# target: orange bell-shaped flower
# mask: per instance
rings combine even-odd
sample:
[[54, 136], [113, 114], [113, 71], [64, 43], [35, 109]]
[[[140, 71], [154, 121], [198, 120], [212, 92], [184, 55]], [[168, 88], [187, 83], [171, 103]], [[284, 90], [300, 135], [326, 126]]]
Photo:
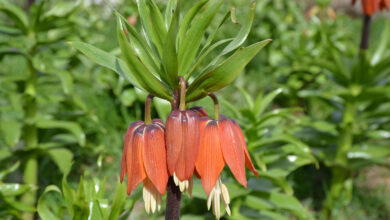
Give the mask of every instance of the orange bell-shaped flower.
[[189, 180], [193, 175], [197, 154], [198, 156], [199, 143], [200, 135], [199, 120], [199, 116], [194, 112], [190, 110], [173, 110], [167, 118], [166, 129], [167, 159], [168, 169], [171, 176], [175, 175], [181, 181]]
[[139, 183], [143, 182], [143, 196], [147, 213], [156, 211], [161, 209], [161, 197], [165, 192], [168, 180], [168, 175], [166, 157], [165, 134], [165, 130], [163, 122], [158, 119], [150, 120], [150, 103], [153, 96], [148, 96], [145, 106], [145, 119], [146, 123], [139, 121], [134, 122], [129, 125], [125, 137], [121, 166], [121, 182], [123, 182], [125, 176], [127, 173], [127, 193], [130, 194]]
[[166, 126], [167, 161], [169, 174], [173, 177], [175, 184], [179, 187], [181, 192], [187, 191], [189, 196], [191, 196], [192, 192], [193, 179], [192, 178], [195, 168], [195, 164], [198, 153], [200, 135], [199, 118], [198, 114], [202, 114], [206, 113], [200, 108], [186, 110], [185, 100], [186, 84], [183, 77], [179, 77], [180, 84], [181, 88], [180, 93], [180, 101], [179, 109], [172, 110], [167, 119]]
[[209, 194], [216, 183], [219, 176], [226, 163], [229, 167], [232, 173], [239, 183], [246, 187], [247, 183], [245, 171], [245, 166], [253, 172], [258, 177], [258, 173], [254, 167], [248, 152], [243, 134], [238, 124], [234, 120], [226, 118], [225, 116], [221, 115], [221, 120], [214, 120], [205, 117], [201, 118], [201, 135], [199, 152], [196, 164], [196, 168], [202, 180], [202, 184], [206, 194]]
[[258, 176], [258, 173], [254, 167], [248, 152], [244, 136], [237, 122], [222, 115], [219, 115], [219, 105], [217, 97], [211, 93], [209, 95], [213, 100], [215, 104], [214, 106], [215, 120], [205, 117], [201, 117], [200, 122], [200, 126], [201, 132], [199, 152], [196, 162], [196, 170], [201, 179], [203, 188], [208, 196], [207, 206], [209, 210], [213, 205], [213, 212], [217, 219], [221, 217], [220, 204], [221, 197], [225, 207], [226, 212], [230, 215], [230, 210], [229, 206], [230, 200], [227, 187], [221, 181], [220, 175], [226, 163], [232, 172], [232, 173], [239, 183], [246, 187], [247, 183], [245, 170], [245, 166]]
[[[363, 12], [367, 15], [370, 16], [375, 13], [378, 9], [382, 10], [386, 8], [388, 10], [390, 10], [390, 0], [361, 0]], [[356, 0], [352, 0], [352, 4], [356, 4]]]

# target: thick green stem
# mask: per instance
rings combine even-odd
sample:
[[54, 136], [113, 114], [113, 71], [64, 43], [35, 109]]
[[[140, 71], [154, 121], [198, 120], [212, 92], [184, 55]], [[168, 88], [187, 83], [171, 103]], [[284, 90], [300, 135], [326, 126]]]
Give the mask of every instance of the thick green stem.
[[[26, 101], [24, 108], [25, 118], [25, 122], [23, 130], [23, 137], [26, 149], [32, 149], [38, 147], [38, 139], [37, 128], [35, 124], [35, 119], [37, 110], [36, 93], [36, 87], [37, 75], [36, 71], [33, 66], [31, 61], [29, 59], [28, 63], [29, 77], [25, 83], [25, 87]], [[38, 181], [38, 162], [36, 156], [32, 156], [28, 158], [25, 164], [23, 178], [24, 184], [37, 185]], [[22, 202], [27, 205], [35, 206], [36, 200], [36, 193], [34, 190], [24, 194], [22, 198]], [[34, 213], [29, 212], [25, 212], [21, 218], [27, 220], [32, 220], [34, 217]]]
[[214, 104], [214, 118], [215, 120], [219, 120], [219, 102], [217, 97], [214, 93], [210, 93], [208, 94], [211, 99], [213, 100]]
[[151, 103], [153, 99], [153, 95], [149, 94], [147, 97], [146, 101], [145, 102], [145, 124], [150, 124], [152, 123], [151, 114]]
[[183, 77], [181, 76], [179, 77], [180, 85], [180, 101], [179, 110], [183, 111], [184, 109], [185, 111], [186, 102], [185, 104], [186, 94], [186, 83]]
[[351, 173], [349, 169], [347, 169], [348, 159], [348, 152], [351, 148], [353, 144], [353, 128], [355, 123], [356, 105], [354, 102], [347, 102], [345, 108], [341, 125], [341, 130], [338, 142], [338, 146], [333, 168], [332, 169], [332, 178], [330, 188], [330, 192], [328, 193], [327, 206], [327, 213], [328, 217], [337, 202], [341, 199], [346, 199], [345, 196], [351, 192], [346, 192], [352, 189], [345, 189], [345, 184], [348, 179], [351, 178]]

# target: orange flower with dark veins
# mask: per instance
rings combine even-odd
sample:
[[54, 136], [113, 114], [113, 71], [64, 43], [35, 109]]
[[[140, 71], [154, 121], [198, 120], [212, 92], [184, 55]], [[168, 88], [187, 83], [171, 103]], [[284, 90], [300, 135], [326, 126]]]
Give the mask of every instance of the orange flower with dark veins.
[[[382, 10], [386, 8], [388, 10], [390, 10], [390, 0], [361, 0], [363, 10], [366, 15], [370, 16], [375, 13], [378, 9]], [[352, 0], [352, 4], [356, 4], [356, 0]]]
[[177, 184], [182, 192], [187, 191], [191, 197], [193, 180], [192, 176], [194, 172], [196, 158], [198, 154], [200, 133], [199, 124], [199, 116], [191, 110], [173, 110], [167, 118], [166, 127], [167, 162], [169, 174], [173, 176], [176, 186]]
[[201, 131], [201, 135], [199, 152], [196, 164], [196, 169], [200, 176], [201, 177], [202, 185], [208, 197], [207, 205], [209, 210], [213, 204], [213, 212], [218, 220], [221, 216], [220, 209], [220, 198], [221, 196], [224, 203], [226, 211], [230, 216], [230, 210], [229, 206], [230, 200], [227, 188], [221, 181], [220, 174], [226, 163], [239, 183], [246, 187], [247, 183], [245, 171], [245, 166], [258, 176], [258, 173], [254, 167], [250, 158], [242, 131], [238, 124], [233, 120], [221, 115], [219, 120], [213, 120], [203, 116], [200, 123]]
[[168, 175], [166, 161], [165, 134], [165, 130], [163, 122], [158, 119], [154, 119], [151, 124], [146, 124], [141, 121], [137, 121], [130, 124], [126, 133], [121, 164], [121, 183], [127, 173], [127, 193], [130, 194], [139, 183], [143, 182], [143, 197], [145, 204], [146, 213], [154, 212], [161, 209], [161, 197], [165, 192], [168, 180]]

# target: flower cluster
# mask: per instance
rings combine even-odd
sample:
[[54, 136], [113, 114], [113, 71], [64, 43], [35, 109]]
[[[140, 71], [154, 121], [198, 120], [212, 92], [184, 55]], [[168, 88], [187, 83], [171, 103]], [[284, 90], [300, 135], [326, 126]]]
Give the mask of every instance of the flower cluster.
[[[388, 10], [390, 10], [390, 0], [361, 0], [361, 2], [364, 13], [365, 14], [369, 16], [373, 15], [378, 9], [382, 10], [386, 8]], [[352, 4], [356, 4], [356, 0], [352, 0]]]
[[[230, 210], [229, 206], [230, 200], [227, 187], [222, 183], [220, 175], [226, 163], [234, 176], [240, 184], [246, 187], [247, 183], [245, 170], [245, 166], [257, 176], [259, 176], [251, 161], [242, 131], [237, 122], [219, 114], [219, 104], [216, 96], [210, 92], [209, 96], [213, 99], [215, 106], [214, 119], [210, 118], [203, 108], [197, 106], [186, 110], [185, 99], [185, 80], [180, 76], [181, 89], [179, 102], [173, 101], [173, 110], [169, 115], [165, 124], [159, 119], [150, 120], [150, 104], [153, 97], [149, 95], [145, 105], [145, 122], [139, 121], [131, 123], [126, 133], [121, 166], [121, 182], [127, 176], [127, 194], [131, 193], [137, 185], [143, 182], [143, 197], [145, 204], [145, 208], [148, 213], [161, 209], [161, 197], [165, 192], [169, 176], [173, 177], [175, 183], [179, 188], [181, 192], [187, 192], [191, 197], [193, 182], [193, 176], [200, 178], [205, 192], [208, 196], [207, 205], [208, 209], [213, 208], [213, 212], [218, 220], [221, 216], [220, 205], [222, 200], [226, 211], [230, 216]], [[175, 103], [181, 104], [175, 107]]]

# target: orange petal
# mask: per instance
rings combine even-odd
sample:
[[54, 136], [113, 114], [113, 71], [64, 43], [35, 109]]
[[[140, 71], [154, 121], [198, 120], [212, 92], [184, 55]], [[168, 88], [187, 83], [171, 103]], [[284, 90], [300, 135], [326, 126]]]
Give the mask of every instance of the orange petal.
[[388, 11], [389, 9], [390, 11], [390, 0], [384, 0], [384, 4]]
[[[200, 120], [200, 132], [201, 136], [200, 137], [202, 138], [204, 134], [205, 128], [208, 123], [212, 121], [213, 120], [207, 117], [201, 117]], [[199, 158], [201, 145], [199, 148], [198, 157], [196, 161], [196, 167], [195, 172], [196, 170], [196, 176], [199, 178], [201, 178], [202, 174], [201, 174], [199, 169], [198, 168], [199, 164], [198, 164], [199, 162]]]
[[187, 180], [191, 178], [193, 174], [198, 153], [199, 149], [200, 134], [199, 119], [198, 115], [190, 110], [182, 111], [181, 124], [182, 122], [182, 143], [181, 150], [176, 166], [175, 171], [177, 178], [181, 181]]
[[208, 115], [205, 109], [199, 106], [195, 106], [189, 109], [194, 112], [200, 117], [207, 117]]
[[245, 139], [240, 127], [236, 121], [232, 120], [231, 121], [233, 122], [233, 126], [236, 131], [236, 135], [237, 135], [240, 141], [240, 142], [245, 154], [245, 163], [246, 167], [252, 171], [256, 176], [257, 177], [258, 177], [258, 173], [253, 164], [250, 157], [245, 140]]
[[222, 120], [218, 121], [218, 128], [221, 147], [224, 159], [228, 165], [231, 171], [239, 183], [246, 187], [247, 184], [245, 172], [245, 157], [243, 148], [238, 135], [237, 136], [235, 131], [234, 126], [231, 120], [227, 119]]
[[177, 161], [178, 161], [179, 155], [181, 151], [182, 142], [182, 130], [181, 115], [180, 111], [176, 110], [175, 110], [170, 113], [170, 114], [167, 119], [166, 126], [166, 131], [165, 135], [166, 139], [167, 155], [167, 162], [169, 173], [172, 176], [175, 170]]
[[370, 16], [378, 10], [379, 4], [379, 0], [362, 0], [362, 7], [365, 14]]
[[386, 8], [388, 10], [390, 10], [390, 0], [381, 0], [380, 7], [381, 11], [382, 10]]
[[150, 125], [146, 125], [146, 131], [145, 129], [143, 152], [142, 150], [143, 156], [144, 166], [148, 177], [160, 193], [160, 194], [164, 194], [167, 185], [168, 177], [166, 155], [164, 131], [159, 125], [155, 124]]
[[158, 125], [165, 130], [165, 126], [162, 120], [160, 119], [153, 119], [152, 122], [152, 124], [157, 124]]
[[225, 164], [220, 146], [220, 142], [218, 134], [218, 127], [216, 121], [209, 121], [206, 126], [200, 141], [200, 147], [198, 156], [196, 164], [196, 168], [201, 176], [202, 181], [202, 185], [207, 195], [209, 195], [217, 180], [220, 174], [223, 169]]
[[142, 149], [144, 144], [144, 140], [143, 136], [144, 136], [145, 125], [142, 125], [136, 129], [133, 133], [130, 139], [130, 144], [127, 149], [126, 161], [127, 169], [128, 180], [127, 189], [127, 193], [129, 194], [133, 191], [136, 186], [146, 178], [146, 174], [143, 163], [142, 156]]
[[167, 154], [168, 168], [170, 175], [176, 174], [177, 178], [181, 181], [189, 179], [192, 175], [194, 171], [195, 163], [198, 152], [199, 146], [199, 139], [200, 135], [199, 124], [199, 117], [193, 112], [189, 110], [185, 111], [172, 111], [167, 120], [166, 131]]
[[131, 123], [128, 128], [125, 137], [123, 151], [121, 163], [121, 168], [120, 179], [121, 183], [122, 183], [127, 171], [126, 166], [126, 159], [127, 149], [130, 144], [130, 138], [134, 130], [144, 123], [141, 121], [136, 121], [132, 123]]

